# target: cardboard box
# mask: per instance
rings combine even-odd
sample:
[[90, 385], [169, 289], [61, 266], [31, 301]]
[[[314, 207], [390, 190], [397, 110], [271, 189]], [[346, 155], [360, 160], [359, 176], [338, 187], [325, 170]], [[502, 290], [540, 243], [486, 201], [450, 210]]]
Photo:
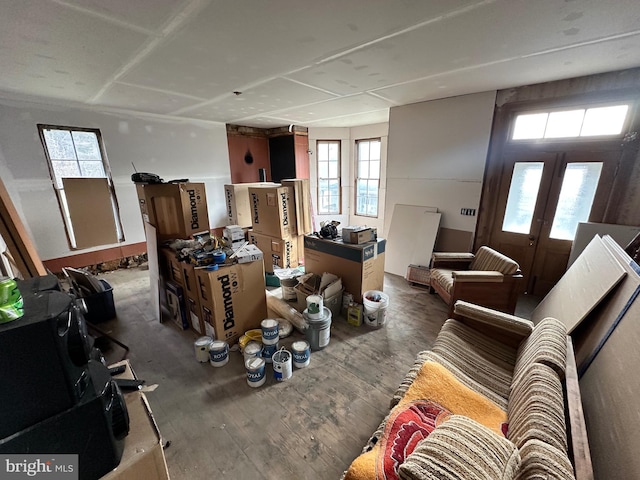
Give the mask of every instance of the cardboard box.
[[309, 179], [289, 179], [280, 181], [283, 186], [288, 186], [293, 188], [293, 204], [295, 205], [296, 219], [296, 233], [300, 235], [312, 233], [312, 227], [310, 197], [310, 188]]
[[252, 226], [251, 213], [251, 206], [248, 191], [249, 187], [262, 186], [276, 186], [280, 185], [270, 182], [259, 183], [248, 183], [230, 184], [224, 185], [227, 216], [227, 225], [238, 225], [244, 228]]
[[185, 239], [196, 233], [210, 230], [209, 225], [207, 204], [205, 187], [204, 183], [176, 183], [172, 184], [148, 184], [143, 186], [146, 209], [150, 224], [156, 227], [156, 233], [159, 241], [180, 238]]
[[276, 238], [253, 232], [249, 232], [249, 242], [254, 245], [263, 252], [264, 258], [265, 272], [273, 273], [274, 266], [282, 268], [294, 268], [298, 266], [298, 242], [297, 237], [289, 238]]
[[[127, 392], [124, 396], [129, 416], [130, 430], [125, 440], [125, 448], [119, 465], [113, 470], [104, 476], [100, 480], [137, 480], [141, 479], [156, 480], [169, 480], [169, 476], [163, 449], [161, 436], [145, 394], [139, 391]], [[135, 374], [131, 368], [129, 361], [127, 360], [115, 364], [110, 367], [125, 365], [125, 372], [115, 378], [136, 379]]]
[[205, 328], [200, 306], [195, 269], [194, 265], [185, 262], [181, 262], [184, 291], [185, 308], [188, 320], [190, 324], [190, 328], [199, 335], [205, 335]]
[[259, 261], [254, 262], [222, 266], [217, 270], [195, 269], [203, 320], [212, 326], [216, 339], [224, 340], [231, 344], [236, 343], [239, 338], [245, 331], [259, 327], [261, 323], [267, 316], [264, 269], [263, 262]]
[[150, 223], [148, 212], [146, 195], [145, 192], [145, 184], [136, 184], [136, 191], [138, 198], [139, 206], [142, 218], [144, 222]]
[[263, 261], [263, 253], [256, 245], [250, 244], [246, 244], [242, 249], [236, 256], [238, 263], [246, 263], [256, 261]]
[[184, 330], [189, 329], [190, 325], [185, 305], [186, 305], [183, 288], [181, 285], [171, 281], [165, 283], [167, 306], [171, 320], [180, 328]]
[[384, 279], [384, 264], [386, 240], [382, 239], [361, 245], [346, 244], [340, 240], [326, 240], [311, 236], [304, 236], [304, 245], [305, 269], [306, 273], [315, 273], [321, 276], [325, 271], [341, 277], [346, 292], [351, 293], [357, 303], [362, 303], [363, 293], [369, 290], [378, 290], [382, 291]]
[[238, 225], [228, 225], [223, 230], [223, 238], [228, 241], [232, 243], [245, 240], [245, 233], [242, 227]]
[[292, 199], [293, 191], [291, 187], [280, 186], [278, 187], [249, 187], [249, 196], [251, 204], [251, 216], [253, 231], [260, 234], [276, 238], [287, 238], [296, 234], [296, 227], [295, 210]]

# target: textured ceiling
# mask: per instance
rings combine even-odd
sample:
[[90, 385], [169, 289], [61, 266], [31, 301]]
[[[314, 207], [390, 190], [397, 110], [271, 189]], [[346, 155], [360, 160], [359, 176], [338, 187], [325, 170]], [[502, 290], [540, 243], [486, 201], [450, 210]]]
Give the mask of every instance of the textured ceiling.
[[260, 127], [275, 127], [293, 124], [304, 126], [353, 126], [388, 121], [388, 107], [433, 99], [524, 85], [640, 66], [640, 2], [628, 0], [483, 0], [326, 0], [321, 2], [234, 0], [22, 0], [0, 2], [0, 97], [15, 98], [116, 110], [148, 113]]

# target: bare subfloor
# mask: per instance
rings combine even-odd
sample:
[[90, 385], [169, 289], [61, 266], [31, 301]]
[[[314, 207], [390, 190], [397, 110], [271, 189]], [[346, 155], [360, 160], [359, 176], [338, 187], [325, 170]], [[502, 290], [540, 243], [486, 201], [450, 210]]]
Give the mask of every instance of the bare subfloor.
[[[447, 308], [437, 295], [431, 295], [424, 289], [409, 286], [401, 277], [386, 274], [384, 290], [390, 297], [386, 326], [379, 329], [349, 326], [342, 318], [333, 318], [330, 343], [326, 349], [312, 353], [310, 365], [303, 369], [295, 369], [290, 380], [281, 383], [274, 381], [271, 366], [267, 365], [268, 378], [265, 385], [257, 389], [249, 388], [240, 352], [230, 352], [230, 362], [221, 369], [196, 362], [193, 343], [196, 337], [193, 332], [180, 330], [171, 323], [162, 324], [154, 319], [150, 303], [148, 271], [135, 268], [100, 275], [113, 286], [118, 319], [97, 326], [129, 346], [129, 358], [136, 373], [150, 385], [157, 384], [158, 388], [147, 395], [164, 440], [171, 443], [165, 452], [171, 478], [192, 480], [225, 478], [254, 480], [265, 479], [337, 479], [357, 455], [387, 413], [391, 396], [412, 364], [417, 353], [430, 347], [446, 316]], [[109, 343], [104, 352], [111, 363], [120, 360], [125, 352], [119, 347]], [[295, 333], [280, 343], [287, 347], [303, 335]]]

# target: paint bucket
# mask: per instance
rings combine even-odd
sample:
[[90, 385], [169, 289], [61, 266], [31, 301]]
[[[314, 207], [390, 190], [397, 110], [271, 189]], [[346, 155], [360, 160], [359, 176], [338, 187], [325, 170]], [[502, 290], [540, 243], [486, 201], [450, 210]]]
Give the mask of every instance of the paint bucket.
[[279, 340], [279, 325], [277, 320], [273, 319], [266, 319], [261, 322], [261, 329], [262, 341], [263, 345], [269, 345], [276, 344]]
[[318, 295], [311, 295], [306, 297], [307, 308], [306, 310], [309, 318], [314, 319], [320, 319], [323, 317], [324, 301], [322, 296]]
[[286, 278], [280, 280], [281, 287], [282, 293], [282, 299], [286, 301], [297, 301], [297, 295], [294, 287], [298, 284], [297, 278]]
[[261, 357], [262, 347], [260, 343], [254, 341], [250, 341], [245, 345], [243, 353], [245, 362], [251, 358]]
[[304, 318], [308, 321], [308, 327], [305, 332], [307, 341], [308, 341], [312, 350], [318, 350], [322, 349], [328, 345], [330, 340], [331, 311], [327, 307], [323, 307], [323, 316], [319, 319], [311, 318], [306, 309], [303, 313]]
[[274, 343], [276, 344], [267, 345], [263, 345], [262, 352], [262, 356], [265, 361], [265, 362], [270, 363], [272, 362], [272, 357], [274, 353], [278, 350], [278, 343]]
[[197, 361], [201, 363], [205, 363], [209, 361], [209, 350], [210, 346], [213, 341], [212, 337], [206, 336], [202, 336], [197, 339], [194, 343], [195, 353]]
[[221, 367], [227, 364], [229, 359], [228, 354], [229, 348], [227, 343], [223, 341], [219, 340], [214, 340], [210, 345], [209, 354], [210, 364], [215, 367]]
[[310, 356], [311, 352], [309, 342], [302, 340], [293, 343], [291, 347], [293, 359], [293, 365], [297, 368], [303, 368], [308, 366], [310, 362]]
[[247, 373], [247, 382], [250, 387], [256, 388], [261, 386], [265, 383], [266, 379], [265, 370], [265, 361], [263, 358], [256, 357], [245, 360], [245, 366]]
[[373, 290], [364, 293], [363, 298], [364, 311], [363, 314], [364, 323], [372, 327], [382, 327], [386, 321], [386, 311], [389, 304], [389, 296], [381, 291]]
[[274, 378], [278, 381], [285, 381], [292, 377], [292, 356], [290, 352], [282, 348], [274, 353], [272, 357], [273, 368], [274, 372]]

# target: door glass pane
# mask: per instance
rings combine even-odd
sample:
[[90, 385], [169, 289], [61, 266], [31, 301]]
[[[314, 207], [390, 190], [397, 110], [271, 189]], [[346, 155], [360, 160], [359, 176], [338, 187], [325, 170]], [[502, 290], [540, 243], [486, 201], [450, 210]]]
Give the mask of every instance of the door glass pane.
[[548, 113], [541, 113], [539, 114], [532, 114], [518, 115], [515, 122], [512, 139], [516, 140], [531, 139], [538, 139], [543, 137], [548, 116]]
[[516, 162], [514, 168], [509, 191], [505, 215], [502, 227], [503, 231], [516, 233], [529, 234], [530, 230], [543, 171], [544, 162]]
[[544, 137], [546, 138], [577, 137], [580, 133], [585, 110], [583, 109], [578, 110], [558, 112], [552, 112], [549, 117]]
[[551, 230], [550, 237], [556, 239], [573, 240], [579, 222], [584, 222], [588, 220], [602, 168], [602, 163], [596, 162], [588, 163], [569, 163], [566, 168], [558, 203]]

